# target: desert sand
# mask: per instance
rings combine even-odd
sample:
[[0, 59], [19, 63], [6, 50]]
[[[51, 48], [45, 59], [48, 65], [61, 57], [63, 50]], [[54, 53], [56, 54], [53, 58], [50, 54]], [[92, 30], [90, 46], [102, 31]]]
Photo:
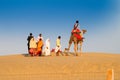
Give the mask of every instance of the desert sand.
[[55, 56], [54, 53], [52, 53], [53, 55], [51, 56], [31, 57], [24, 54], [15, 55], [1, 56], [0, 57], [0, 80], [106, 80], [107, 74], [107, 70], [112, 69], [114, 70], [114, 80], [120, 80], [120, 54], [103, 53], [87, 52], [86, 53], [84, 52], [82, 56], [75, 56], [71, 54], [70, 56]]

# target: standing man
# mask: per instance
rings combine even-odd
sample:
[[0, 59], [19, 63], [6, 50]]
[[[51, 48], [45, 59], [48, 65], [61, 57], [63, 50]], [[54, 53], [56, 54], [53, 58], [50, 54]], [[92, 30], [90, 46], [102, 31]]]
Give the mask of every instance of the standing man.
[[61, 43], [60, 39], [61, 41], [61, 36], [58, 36], [57, 40], [56, 41], [56, 45], [55, 52], [58, 57], [60, 52], [62, 56], [63, 56], [62, 52], [60, 51], [61, 47]]
[[28, 52], [29, 54], [30, 45], [30, 41], [33, 37], [32, 33], [31, 32], [27, 39], [28, 43], [27, 44], [28, 48]]
[[43, 40], [42, 34], [40, 33], [37, 39], [38, 42], [40, 39]]
[[[44, 42], [41, 32], [37, 38], [37, 44], [41, 38], [42, 41], [44, 46]], [[43, 49], [43, 46], [40, 48]]]

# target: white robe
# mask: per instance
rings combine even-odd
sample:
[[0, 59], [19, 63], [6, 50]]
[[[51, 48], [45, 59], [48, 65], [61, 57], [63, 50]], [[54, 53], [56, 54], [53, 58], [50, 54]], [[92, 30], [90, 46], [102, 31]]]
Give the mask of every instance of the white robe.
[[50, 54], [50, 41], [51, 40], [47, 39], [45, 45], [45, 49], [44, 50], [45, 56], [49, 56]]
[[55, 51], [55, 53], [59, 51], [58, 50], [62, 49], [61, 48], [61, 46], [57, 47], [59, 46], [56, 46]]

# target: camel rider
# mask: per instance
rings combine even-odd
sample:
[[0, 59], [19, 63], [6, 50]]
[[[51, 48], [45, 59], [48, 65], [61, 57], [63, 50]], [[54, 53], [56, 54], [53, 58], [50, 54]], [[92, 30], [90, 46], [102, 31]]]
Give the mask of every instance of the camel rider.
[[74, 50], [77, 56], [77, 54], [78, 46], [77, 46], [80, 41], [84, 42], [83, 41], [84, 37], [83, 36], [83, 31], [82, 31], [78, 28], [79, 24], [79, 23], [78, 19], [74, 25], [74, 28], [72, 29], [70, 38], [68, 48], [68, 52], [70, 49], [70, 45], [71, 47], [72, 42], [74, 42]]
[[80, 34], [81, 32], [79, 28], [78, 29], [79, 23], [78, 19], [74, 25], [74, 27], [71, 33], [73, 33], [71, 34], [77, 38], [77, 39], [81, 40], [82, 38], [82, 36]]

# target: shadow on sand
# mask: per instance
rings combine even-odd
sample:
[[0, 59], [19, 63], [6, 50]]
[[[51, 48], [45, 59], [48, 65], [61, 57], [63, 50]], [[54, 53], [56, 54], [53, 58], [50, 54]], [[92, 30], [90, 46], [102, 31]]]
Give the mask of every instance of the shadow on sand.
[[26, 53], [21, 54], [25, 57], [32, 57], [27, 53]]
[[[22, 56], [27, 57], [45, 57], [45, 55], [43, 54], [40, 56], [32, 56], [28, 53], [23, 53]], [[66, 52], [68, 53], [64, 52], [63, 55], [66, 56], [74, 56], [76, 55], [72, 52]], [[51, 53], [50, 57], [51, 56], [56, 56], [56, 54], [55, 53]], [[61, 56], [61, 54], [58, 55]]]
[[22, 56], [27, 57], [44, 57], [44, 55], [38, 56], [32, 56], [28, 53], [23, 53]]

